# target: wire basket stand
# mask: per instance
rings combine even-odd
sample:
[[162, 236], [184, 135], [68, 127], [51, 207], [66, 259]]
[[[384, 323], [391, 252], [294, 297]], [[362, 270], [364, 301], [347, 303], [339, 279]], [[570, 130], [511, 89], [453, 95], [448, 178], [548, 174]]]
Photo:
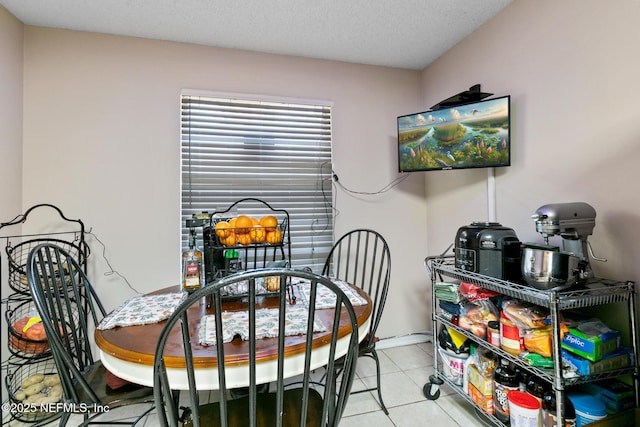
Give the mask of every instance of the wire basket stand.
[[[81, 220], [67, 218], [58, 207], [50, 204], [37, 204], [8, 222], [0, 223], [0, 240], [5, 240], [6, 269], [2, 262], [0, 253], [0, 282], [4, 287], [5, 279], [12, 294], [3, 297], [1, 301], [4, 312], [0, 320], [5, 322], [8, 333], [7, 347], [9, 352], [3, 350], [2, 354], [9, 354], [8, 358], [3, 358], [1, 366], [4, 379], [4, 388], [7, 392], [7, 398], [0, 386], [0, 401], [9, 405], [10, 418], [27, 423], [41, 423], [57, 417], [61, 414], [55, 411], [23, 410], [28, 407], [23, 399], [25, 381], [43, 376], [51, 378], [56, 374], [56, 368], [46, 336], [43, 332], [33, 326], [29, 327], [29, 322], [38, 318], [37, 310], [32, 300], [27, 279], [26, 268], [30, 252], [39, 244], [52, 243], [61, 247], [67, 251], [76, 259], [86, 272], [90, 249], [85, 240], [85, 227]], [[56, 230], [28, 234], [10, 233], [12, 227], [17, 228], [26, 222], [32, 213], [36, 211], [46, 214], [53, 210]], [[43, 387], [44, 392], [49, 393], [52, 387]], [[6, 271], [7, 277], [2, 277]]]

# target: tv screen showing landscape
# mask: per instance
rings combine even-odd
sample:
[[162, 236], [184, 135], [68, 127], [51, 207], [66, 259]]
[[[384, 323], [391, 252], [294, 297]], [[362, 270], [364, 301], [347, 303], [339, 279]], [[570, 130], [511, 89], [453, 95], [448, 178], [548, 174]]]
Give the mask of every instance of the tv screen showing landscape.
[[398, 135], [398, 163], [400, 172], [496, 167], [510, 166], [510, 95], [472, 103], [397, 117]]

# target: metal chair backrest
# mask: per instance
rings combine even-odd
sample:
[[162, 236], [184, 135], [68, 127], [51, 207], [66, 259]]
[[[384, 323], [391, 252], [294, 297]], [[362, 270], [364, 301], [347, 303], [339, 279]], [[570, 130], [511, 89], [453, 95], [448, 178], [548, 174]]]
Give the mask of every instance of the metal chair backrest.
[[[358, 352], [358, 327], [356, 313], [348, 298], [335, 283], [324, 277], [308, 272], [284, 268], [250, 270], [228, 276], [191, 294], [175, 311], [164, 326], [155, 353], [154, 376], [154, 394], [160, 425], [177, 426], [180, 417], [177, 396], [169, 378], [165, 351], [168, 341], [174, 350], [179, 342], [183, 347], [188, 390], [188, 403], [181, 397], [179, 405], [189, 407], [191, 414], [189, 423], [195, 426], [226, 425], [266, 426], [299, 425], [337, 426], [350, 393]], [[246, 287], [248, 293], [235, 303], [240, 311], [247, 312], [246, 337], [235, 337], [227, 346], [245, 346], [248, 350], [248, 358], [246, 362], [226, 361], [240, 369], [248, 387], [242, 390], [246, 396], [236, 399], [228, 398], [234, 395], [225, 359], [225, 347], [223, 332], [223, 302], [229, 289], [240, 285]], [[204, 404], [199, 400], [198, 383], [205, 374], [194, 367], [192, 348], [202, 345], [197, 335], [202, 325], [190, 320], [195, 314], [202, 315], [204, 301], [211, 301], [211, 307], [205, 312], [214, 318], [215, 340], [207, 349], [217, 356], [217, 390], [212, 393], [214, 403]], [[263, 342], [255, 322], [267, 297], [269, 306], [277, 312], [277, 319], [273, 318], [273, 326], [277, 328], [277, 337], [267, 339], [277, 340], [277, 350], [267, 358], [273, 367], [256, 374], [265, 367], [263, 360], [256, 363]], [[282, 314], [308, 307], [302, 335], [286, 335], [287, 318]], [[299, 296], [293, 306], [289, 297], [293, 287], [304, 280], [311, 285], [307, 305]], [[320, 318], [332, 319], [325, 343], [314, 342], [314, 326]], [[317, 291], [322, 288], [336, 296], [332, 308], [316, 308]], [[325, 385], [314, 383], [313, 370], [325, 365], [329, 372]], [[279, 280], [279, 289], [267, 296], [260, 295], [261, 283]], [[334, 369], [334, 362], [344, 357], [344, 370]], [[265, 380], [274, 392], [264, 393]], [[286, 347], [286, 343], [291, 344], [292, 336], [296, 342], [296, 348]]]
[[41, 319], [61, 381], [66, 400], [72, 402], [87, 402], [100, 403], [100, 399], [83, 377], [83, 373], [95, 363], [91, 347], [93, 329], [105, 315], [106, 311], [77, 260], [65, 250], [54, 244], [47, 243], [36, 246], [30, 253], [27, 264], [27, 276], [32, 297]]
[[369, 346], [373, 344], [376, 332], [381, 319], [387, 296], [390, 279], [391, 259], [389, 247], [383, 236], [374, 230], [366, 229], [356, 229], [345, 234], [335, 243], [326, 259], [322, 273], [323, 275], [345, 281], [361, 288], [369, 295], [373, 303], [372, 312], [372, 320], [368, 338]]

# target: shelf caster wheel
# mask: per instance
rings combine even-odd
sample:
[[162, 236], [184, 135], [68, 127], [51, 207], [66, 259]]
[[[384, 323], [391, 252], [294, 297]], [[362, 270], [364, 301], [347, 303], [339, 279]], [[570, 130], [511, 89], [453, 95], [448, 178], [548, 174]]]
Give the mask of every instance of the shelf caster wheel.
[[439, 385], [430, 382], [425, 384], [423, 388], [423, 392], [425, 396], [428, 400], [436, 400], [440, 397], [440, 392]]
[[437, 400], [440, 395], [440, 391], [439, 386], [445, 383], [440, 379], [433, 375], [429, 377], [429, 382], [424, 385], [423, 389], [423, 393], [428, 400]]

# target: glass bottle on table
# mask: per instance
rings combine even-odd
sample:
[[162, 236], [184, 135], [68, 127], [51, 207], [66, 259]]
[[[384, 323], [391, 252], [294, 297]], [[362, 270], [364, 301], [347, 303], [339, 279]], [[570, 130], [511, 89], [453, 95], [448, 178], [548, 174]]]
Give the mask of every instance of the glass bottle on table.
[[190, 230], [189, 243], [189, 248], [184, 250], [182, 254], [182, 287], [183, 291], [192, 292], [203, 287], [203, 254], [201, 250], [197, 248], [196, 241], [196, 230], [192, 227]]

